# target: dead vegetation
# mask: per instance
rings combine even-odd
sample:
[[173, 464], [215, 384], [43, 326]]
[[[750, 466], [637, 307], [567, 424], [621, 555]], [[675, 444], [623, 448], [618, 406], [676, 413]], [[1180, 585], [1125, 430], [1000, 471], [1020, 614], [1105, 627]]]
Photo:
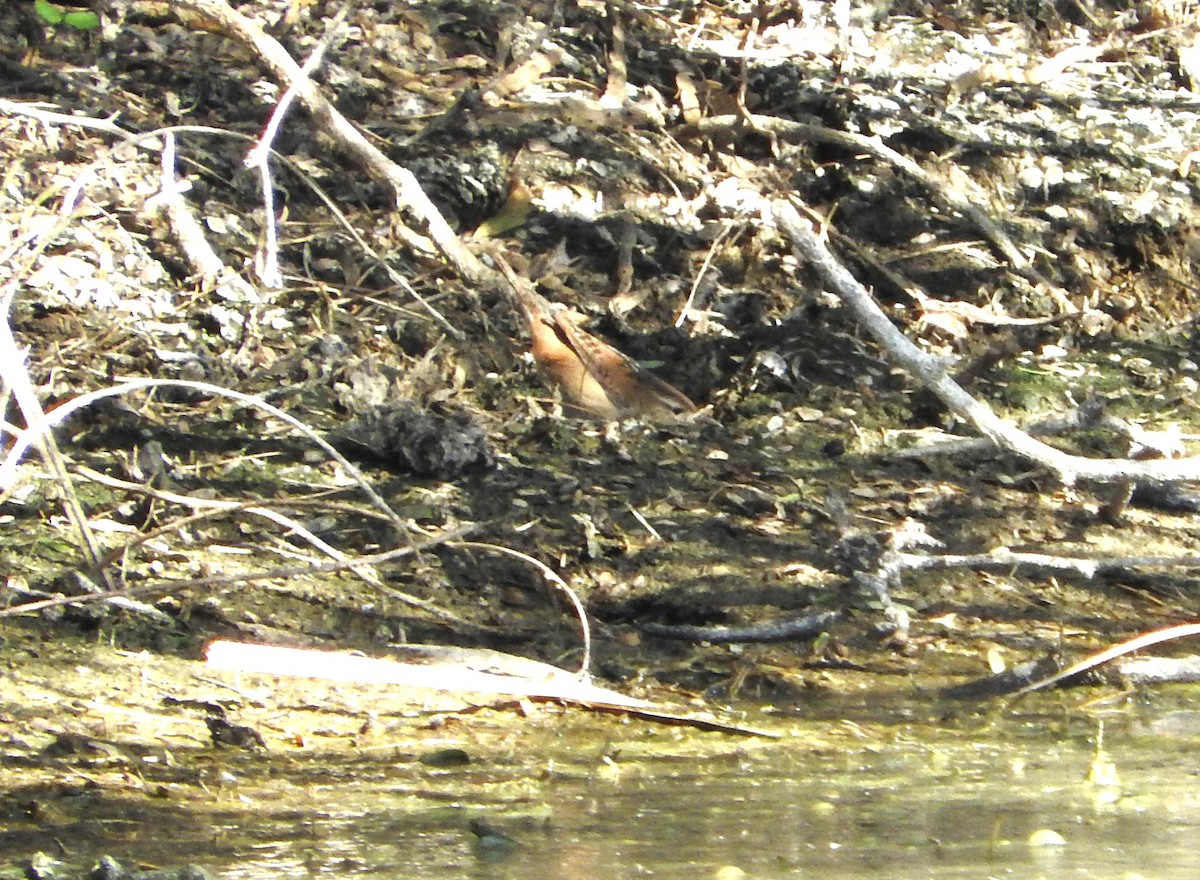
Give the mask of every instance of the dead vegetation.
[[[808, 222], [943, 377], [1018, 422], [1074, 408], [1090, 396], [1127, 421], [1190, 424], [1197, 378], [1188, 335], [1195, 299], [1197, 24], [1193, 4], [1024, 6], [808, 3], [755, 6], [435, 2], [342, 9], [318, 2], [231, 8], [216, 0], [114, 3], [97, 31], [46, 30], [27, 9], [6, 8], [11, 84], [0, 107], [7, 175], [0, 210], [10, 233], [2, 275], [13, 337], [7, 371], [13, 437], [55, 406], [115, 387], [130, 391], [81, 409], [55, 433], [63, 459], [9, 456], [5, 508], [9, 606], [59, 607], [80, 592], [124, 594], [121, 609], [95, 602], [64, 620], [192, 654], [213, 634], [374, 647], [403, 639], [498, 645], [560, 661], [578, 647], [576, 632], [532, 567], [456, 545], [464, 536], [526, 551], [558, 570], [602, 624], [598, 672], [617, 680], [647, 670], [692, 689], [793, 696], [827, 682], [819, 666], [837, 660], [942, 673], [976, 670], [985, 641], [1026, 657], [1069, 631], [1090, 635], [1194, 615], [1190, 578], [1125, 571], [1115, 581], [894, 578], [886, 536], [928, 534], [955, 553], [1033, 550], [1073, 557], [1193, 553], [1188, 517], [1128, 510], [1015, 457], [899, 458], [899, 440], [960, 430], [940, 404], [891, 366], [812, 255], [800, 260], [771, 203], [800, 199]], [[704, 408], [684, 424], [574, 421], [572, 385], [549, 386], [523, 355], [529, 331], [552, 327], [642, 362], [620, 374]], [[677, 651], [641, 634], [639, 624], [735, 625], [852, 609], [808, 657]], [[538, 297], [575, 310], [529, 325], [514, 308], [496, 269], [505, 259]], [[211, 385], [254, 396], [325, 435], [348, 460], [316, 450], [263, 406], [209, 394]], [[1068, 450], [1093, 459], [1125, 456], [1128, 441], [1087, 423]], [[846, 567], [847, 543], [872, 550], [866, 579]], [[1160, 476], [1187, 468], [1165, 456], [1137, 467]], [[125, 379], [175, 379], [133, 394]], [[615, 405], [601, 416], [657, 414]], [[27, 347], [28, 387], [15, 354]]]

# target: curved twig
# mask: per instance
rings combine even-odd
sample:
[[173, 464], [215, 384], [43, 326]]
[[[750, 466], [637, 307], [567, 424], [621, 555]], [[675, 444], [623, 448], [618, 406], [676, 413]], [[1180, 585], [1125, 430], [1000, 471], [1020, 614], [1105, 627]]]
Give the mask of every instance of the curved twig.
[[578, 674], [581, 679], [590, 681], [591, 649], [590, 627], [585, 609], [576, 592], [557, 574], [548, 566], [530, 555], [501, 545], [478, 542], [454, 542], [454, 546], [495, 552], [510, 556], [534, 566], [550, 581], [565, 593], [572, 604], [580, 622], [584, 654]]
[[164, 379], [129, 379], [117, 385], [83, 394], [53, 409], [31, 422], [14, 444], [0, 464], [0, 492], [8, 491], [15, 481], [17, 466], [26, 452], [54, 427], [76, 412], [102, 399], [146, 389], [164, 387], [183, 388], [232, 399], [263, 410], [287, 423], [313, 442], [338, 463], [372, 501], [388, 518], [402, 537], [409, 538], [408, 527], [357, 468], [328, 442], [300, 420], [258, 397], [208, 383], [184, 380]]

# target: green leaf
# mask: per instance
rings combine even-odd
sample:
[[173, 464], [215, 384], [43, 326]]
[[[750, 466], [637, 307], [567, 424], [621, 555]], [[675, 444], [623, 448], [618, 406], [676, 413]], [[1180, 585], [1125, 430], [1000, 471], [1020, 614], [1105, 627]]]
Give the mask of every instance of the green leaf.
[[35, 0], [35, 10], [40, 17], [49, 24], [54, 25], [60, 24], [64, 19], [64, 15], [61, 9], [47, 0]]
[[78, 30], [89, 30], [94, 29], [99, 26], [99, 18], [96, 13], [90, 10], [77, 10], [64, 14], [63, 19], [66, 24]]

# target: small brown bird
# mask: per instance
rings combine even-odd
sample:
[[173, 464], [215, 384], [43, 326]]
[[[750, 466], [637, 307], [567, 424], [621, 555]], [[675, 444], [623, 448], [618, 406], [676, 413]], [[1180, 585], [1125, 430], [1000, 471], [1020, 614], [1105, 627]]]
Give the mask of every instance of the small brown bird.
[[549, 303], [534, 290], [531, 283], [517, 275], [503, 257], [496, 255], [495, 260], [521, 307], [532, 337], [532, 354], [542, 373], [560, 390], [568, 407], [583, 415], [605, 420], [636, 417], [660, 421], [671, 421], [696, 410], [695, 405], [680, 391], [649, 373], [621, 352], [579, 327], [563, 306]]

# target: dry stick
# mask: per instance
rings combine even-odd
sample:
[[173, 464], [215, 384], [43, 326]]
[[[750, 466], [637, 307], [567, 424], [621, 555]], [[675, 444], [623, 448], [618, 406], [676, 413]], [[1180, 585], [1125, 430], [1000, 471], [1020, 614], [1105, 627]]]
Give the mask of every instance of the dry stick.
[[[1148, 431], [1135, 423], [1112, 416], [1086, 403], [1065, 412], [1034, 422], [1026, 427], [1029, 434], [1036, 436], [1053, 436], [1089, 428], [1098, 428], [1110, 431], [1127, 442], [1133, 448], [1154, 451], [1154, 456], [1141, 456], [1139, 460], [1152, 457], [1171, 458], [1179, 456], [1179, 444], [1190, 435], [1170, 431]], [[891, 451], [893, 456], [901, 458], [921, 458], [938, 455], [953, 455], [958, 456], [991, 453], [995, 448], [994, 444], [979, 438], [961, 438], [945, 435], [908, 447]]]
[[[114, 478], [83, 466], [76, 466], [75, 473], [87, 479], [109, 487], [143, 494], [154, 499], [176, 504], [196, 510], [217, 513], [241, 511], [267, 519], [302, 538], [319, 551], [334, 559], [344, 560], [349, 558], [288, 515], [263, 506], [261, 502], [246, 502], [192, 497], [154, 488], [148, 485]], [[110, 563], [136, 545], [145, 542], [150, 536], [140, 536], [136, 540], [109, 552], [103, 561]], [[372, 586], [383, 586], [381, 579], [375, 571], [366, 567], [351, 570]], [[155, 534], [172, 533], [182, 527], [184, 523], [170, 523]]]
[[846, 304], [893, 361], [936, 395], [950, 410], [964, 419], [995, 444], [1054, 472], [1067, 486], [1083, 479], [1106, 484], [1136, 479], [1162, 482], [1200, 479], [1200, 458], [1141, 461], [1125, 459], [1090, 459], [1065, 453], [1035, 439], [1009, 421], [1000, 418], [984, 403], [972, 397], [947, 374], [947, 363], [922, 351], [892, 324], [867, 291], [833, 255], [791, 203], [779, 199], [771, 204], [771, 214], [793, 243], [799, 253]]
[[165, 143], [162, 151], [160, 180], [161, 191], [145, 203], [146, 210], [152, 212], [161, 207], [180, 249], [204, 284], [225, 285], [225, 296], [241, 303], [257, 302], [260, 298], [250, 283], [226, 265], [210, 245], [200, 223], [183, 195], [187, 188], [175, 176], [175, 133], [168, 131], [163, 133]]
[[821, 142], [862, 151], [890, 163], [926, 188], [947, 209], [960, 213], [976, 225], [1018, 272], [1033, 283], [1044, 285], [1064, 313], [1075, 314], [1078, 309], [1060, 288], [1040, 274], [1007, 234], [987, 213], [969, 200], [939, 182], [914, 161], [885, 145], [880, 138], [868, 137], [813, 124], [796, 122], [776, 117], [751, 114], [745, 121], [739, 116], [731, 114], [703, 119], [691, 127], [703, 135], [734, 132], [747, 120], [754, 127], [786, 139]]
[[700, 268], [697, 272], [687, 298], [674, 324], [676, 328], [682, 327], [687, 320], [691, 312], [699, 291], [704, 284], [712, 263], [719, 249], [727, 238], [739, 227], [732, 223], [725, 223], [706, 252]]
[[967, 569], [978, 571], [1012, 572], [1018, 569], [1039, 571], [1091, 579], [1107, 572], [1125, 572], [1136, 569], [1151, 568], [1200, 569], [1200, 556], [1134, 556], [1095, 558], [1003, 551], [979, 554], [941, 554], [933, 555], [898, 553], [900, 568], [911, 570], [932, 571]]
[[[274, 209], [274, 194], [269, 161], [273, 143], [282, 122], [296, 95], [295, 86], [290, 86], [277, 103], [259, 140], [245, 158], [246, 166], [258, 169], [262, 187], [265, 238], [262, 269], [259, 276], [268, 288], [282, 287], [282, 276], [278, 263], [278, 242], [277, 227]], [[326, 34], [300, 70], [300, 76], [306, 83], [311, 74], [320, 64], [346, 16], [348, 9], [342, 8], [326, 26]]]
[[628, 79], [628, 69], [625, 27], [611, 0], [605, 2], [605, 20], [609, 30], [610, 49], [608, 55], [608, 72], [605, 90], [602, 100], [607, 106], [620, 107], [626, 103], [626, 91]]
[[1200, 634], [1200, 622], [1174, 626], [1143, 634], [1087, 657], [1053, 675], [1030, 684], [1015, 692], [1011, 697], [1015, 699], [1037, 690], [1044, 688], [1104, 664], [1119, 657], [1163, 642]]
[[[400, 207], [407, 209], [419, 219], [436, 248], [450, 263], [464, 280], [473, 283], [495, 283], [495, 273], [487, 269], [464, 245], [425, 193], [414, 175], [407, 169], [393, 162], [374, 146], [322, 95], [317, 86], [305, 77], [300, 67], [277, 41], [262, 31], [257, 23], [230, 8], [223, 0], [177, 0], [173, 7], [190, 10], [216, 23], [222, 30], [252, 45], [275, 76], [293, 88], [319, 125], [353, 156], [392, 185]], [[418, 247], [428, 245], [420, 237], [409, 235], [409, 244]], [[456, 338], [461, 338], [461, 332], [455, 331]]]
[[519, 551], [499, 545], [477, 542], [454, 542], [454, 546], [469, 548], [501, 553], [531, 564], [539, 570], [545, 578], [553, 583], [563, 591], [571, 602], [580, 622], [584, 654], [578, 673], [579, 677], [586, 681], [590, 680], [591, 639], [590, 627], [585, 608], [575, 591], [558, 575], [545, 564], [533, 557]]
[[[54, 438], [47, 434], [35, 433], [27, 428], [17, 439], [16, 443], [36, 444], [55, 482], [62, 494], [63, 507], [72, 526], [78, 534], [90, 571], [104, 581], [104, 585], [111, 588], [106, 572], [100, 567], [100, 550]], [[15, 280], [24, 276], [16, 275], [13, 282], [6, 285], [0, 303], [0, 378], [14, 397], [27, 425], [32, 426], [46, 417], [26, 368], [24, 354], [17, 344], [9, 320], [10, 309], [17, 286]]]
[[115, 121], [119, 114], [115, 113], [104, 119], [56, 112], [46, 109], [56, 106], [47, 102], [17, 102], [0, 98], [0, 111], [12, 115], [19, 115], [35, 118], [47, 124], [58, 125], [72, 125], [122, 135], [128, 133], [116, 125]]

